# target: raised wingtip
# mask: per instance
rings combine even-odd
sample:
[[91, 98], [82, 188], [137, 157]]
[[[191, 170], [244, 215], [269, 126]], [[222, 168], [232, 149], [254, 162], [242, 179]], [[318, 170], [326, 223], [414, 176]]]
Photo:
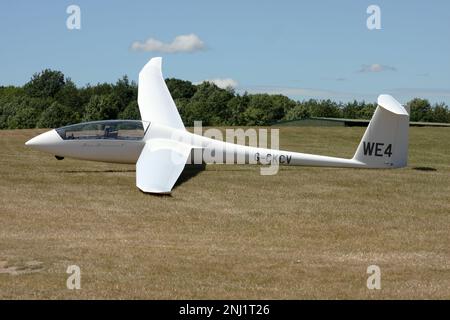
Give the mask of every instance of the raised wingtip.
[[380, 106], [393, 113], [401, 115], [409, 115], [406, 109], [395, 99], [390, 95], [386, 94], [382, 94], [378, 96], [377, 102]]
[[162, 57], [155, 57], [151, 59], [150, 59], [146, 66], [152, 66], [158, 68], [160, 70], [161, 70], [162, 64]]
[[185, 128], [176, 106], [166, 85], [161, 69], [162, 57], [155, 57], [150, 60], [142, 69], [139, 74], [138, 103], [141, 115], [141, 119], [157, 123], [179, 129], [183, 129]]
[[155, 57], [151, 59], [150, 59], [145, 66], [141, 69], [140, 74], [141, 75], [144, 71], [154, 69], [156, 69], [162, 72], [162, 58], [160, 57]]

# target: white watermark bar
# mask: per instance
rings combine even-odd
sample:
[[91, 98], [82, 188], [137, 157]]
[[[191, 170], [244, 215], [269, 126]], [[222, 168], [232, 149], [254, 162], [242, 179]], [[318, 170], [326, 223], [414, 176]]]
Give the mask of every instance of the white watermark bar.
[[[249, 128], [245, 129], [239, 128], [225, 129], [225, 136], [222, 130], [215, 128], [209, 128], [204, 131], [201, 120], [194, 123], [194, 135], [187, 136], [184, 134], [177, 135], [177, 131], [173, 132], [171, 139], [185, 144], [194, 146], [187, 164], [246, 164], [263, 165], [260, 170], [261, 175], [273, 175], [277, 173], [280, 164], [289, 164], [293, 157], [285, 152], [280, 152], [279, 147], [279, 129], [267, 129], [263, 128], [257, 129]], [[173, 153], [172, 161], [175, 163], [182, 161], [177, 153]]]

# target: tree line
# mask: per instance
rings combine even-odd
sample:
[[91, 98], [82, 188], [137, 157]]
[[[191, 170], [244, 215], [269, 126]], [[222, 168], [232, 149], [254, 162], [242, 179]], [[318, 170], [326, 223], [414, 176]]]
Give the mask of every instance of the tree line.
[[[85, 121], [116, 119], [141, 119], [137, 102], [137, 84], [124, 76], [113, 84], [103, 83], [88, 85], [78, 88], [70, 78], [65, 77], [62, 72], [47, 69], [33, 75], [30, 81], [23, 86], [0, 86], [0, 129], [43, 128], [54, 128]], [[222, 89], [212, 83], [206, 82], [196, 85], [184, 80], [170, 78], [165, 81], [186, 126], [192, 126], [195, 120], [201, 120], [205, 126], [241, 126], [270, 125], [281, 120], [294, 120], [312, 117], [324, 117], [362, 119], [370, 119], [376, 107], [376, 103], [367, 103], [363, 101], [356, 101], [344, 103], [327, 100], [311, 100], [295, 101], [283, 95], [236, 93], [232, 88]], [[450, 123], [450, 109], [443, 103], [431, 105], [427, 99], [416, 98], [408, 102], [411, 112], [410, 121], [440, 122]]]

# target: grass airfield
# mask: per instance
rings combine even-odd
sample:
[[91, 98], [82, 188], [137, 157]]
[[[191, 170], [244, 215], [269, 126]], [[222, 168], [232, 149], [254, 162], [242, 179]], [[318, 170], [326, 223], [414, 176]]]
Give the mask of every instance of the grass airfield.
[[[155, 196], [143, 194], [135, 186], [134, 166], [90, 162], [67, 159], [58, 161], [50, 155], [26, 148], [24, 142], [44, 130], [0, 130], [0, 299], [7, 299], [135, 299], [373, 299], [450, 298], [450, 128], [410, 128], [409, 167], [396, 170], [379, 170], [283, 167], [276, 176], [260, 176], [258, 166], [208, 165], [203, 172], [186, 172], [171, 196]], [[352, 157], [365, 128], [327, 127], [285, 127], [280, 130], [280, 148], [287, 150], [344, 157]], [[66, 289], [67, 267], [75, 264], [81, 268], [81, 290]], [[368, 290], [366, 269], [373, 263], [381, 268], [381, 290]]]

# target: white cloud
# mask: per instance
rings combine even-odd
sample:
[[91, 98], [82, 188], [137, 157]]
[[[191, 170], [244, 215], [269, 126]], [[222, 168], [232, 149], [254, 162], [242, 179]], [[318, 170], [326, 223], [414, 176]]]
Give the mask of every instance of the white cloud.
[[217, 78], [213, 79], [209, 79], [199, 82], [193, 84], [199, 84], [204, 82], [208, 82], [213, 83], [220, 88], [225, 89], [229, 87], [234, 88], [235, 88], [238, 86], [238, 82], [236, 80], [229, 78]]
[[386, 65], [378, 64], [377, 63], [368, 65], [366, 64], [361, 66], [361, 68], [359, 71], [359, 72], [364, 73], [373, 73], [387, 71], [396, 71], [398, 70], [394, 67]]
[[203, 41], [195, 34], [188, 34], [186, 35], [180, 35], [175, 37], [171, 43], [165, 43], [159, 40], [152, 38], [150, 38], [143, 42], [136, 41], [131, 44], [131, 49], [135, 51], [149, 51], [167, 53], [192, 52], [203, 50], [205, 49], [205, 45]]

